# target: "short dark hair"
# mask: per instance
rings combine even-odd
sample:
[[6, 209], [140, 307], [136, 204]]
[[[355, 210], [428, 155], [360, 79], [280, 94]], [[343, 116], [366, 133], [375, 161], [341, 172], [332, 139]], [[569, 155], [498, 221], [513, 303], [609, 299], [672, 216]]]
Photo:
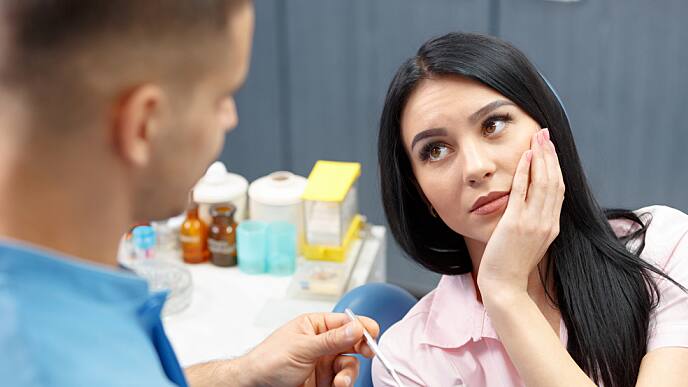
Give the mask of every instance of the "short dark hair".
[[182, 35], [193, 27], [221, 28], [225, 23], [227, 7], [233, 1], [223, 0], [112, 0], [104, 1], [82, 0], [4, 0], [5, 8], [14, 27], [15, 40], [18, 46], [24, 48], [48, 49], [81, 41], [96, 40], [105, 36], [131, 33], [153, 37], [168, 34], [172, 31], [177, 32], [176, 36]]
[[[211, 40], [205, 37], [225, 30], [231, 7], [241, 4], [241, 0], [119, 0], [96, 1], [92, 0], [1, 0], [0, 5], [0, 18], [4, 24], [6, 52], [0, 53], [0, 84], [12, 88], [13, 92], [29, 94], [34, 107], [63, 103], [75, 103], [86, 76], [96, 74], [103, 79], [114, 79], [126, 73], [140, 70], [152, 73], [166, 71], [172, 77], [182, 78], [184, 73], [191, 73], [189, 63], [195, 61], [194, 65], [212, 65], [211, 54], [202, 51], [204, 43]], [[64, 98], [65, 92], [76, 98]]]

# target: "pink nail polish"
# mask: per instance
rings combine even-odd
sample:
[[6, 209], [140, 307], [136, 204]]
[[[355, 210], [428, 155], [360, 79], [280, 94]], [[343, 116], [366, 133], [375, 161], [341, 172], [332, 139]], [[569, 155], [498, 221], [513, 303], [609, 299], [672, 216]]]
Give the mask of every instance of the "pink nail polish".
[[544, 129], [543, 130], [543, 134], [546, 140], [549, 141], [550, 139], [550, 135], [549, 130], [550, 129], [546, 128]]
[[543, 134], [541, 130], [540, 132], [538, 132], [536, 136], [537, 136], [537, 141], [539, 145], [543, 145]]

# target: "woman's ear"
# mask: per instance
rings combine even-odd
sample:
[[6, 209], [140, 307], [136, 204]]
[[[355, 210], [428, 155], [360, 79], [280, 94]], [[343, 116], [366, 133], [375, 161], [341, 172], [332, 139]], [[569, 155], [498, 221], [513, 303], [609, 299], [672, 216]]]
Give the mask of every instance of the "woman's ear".
[[145, 167], [150, 161], [152, 149], [152, 140], [155, 136], [160, 126], [160, 111], [164, 95], [160, 87], [152, 84], [146, 84], [137, 87], [124, 94], [118, 101], [113, 110], [112, 129], [112, 134], [118, 155], [127, 163], [134, 166]]

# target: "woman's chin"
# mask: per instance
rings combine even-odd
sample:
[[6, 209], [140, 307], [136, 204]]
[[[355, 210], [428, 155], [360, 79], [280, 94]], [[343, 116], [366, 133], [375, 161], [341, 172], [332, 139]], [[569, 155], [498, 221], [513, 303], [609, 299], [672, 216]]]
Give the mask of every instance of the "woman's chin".
[[481, 243], [486, 243], [488, 242], [498, 223], [501, 218], [501, 214], [500, 217], [496, 217], [490, 222], [473, 222], [467, 227], [463, 227], [461, 228], [463, 232], [457, 232], [470, 240]]

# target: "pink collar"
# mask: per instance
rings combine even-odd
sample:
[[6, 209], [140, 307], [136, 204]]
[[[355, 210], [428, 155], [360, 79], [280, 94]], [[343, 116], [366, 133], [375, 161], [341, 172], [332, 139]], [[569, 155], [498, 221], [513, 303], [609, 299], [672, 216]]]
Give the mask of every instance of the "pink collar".
[[[498, 336], [482, 303], [478, 302], [475, 285], [470, 273], [461, 275], [450, 276], [446, 275], [442, 277], [434, 293], [420, 343], [442, 348], [458, 348], [471, 341], [477, 342], [485, 338], [499, 340]], [[567, 333], [563, 321], [560, 321], [560, 339], [565, 346], [567, 342]]]

